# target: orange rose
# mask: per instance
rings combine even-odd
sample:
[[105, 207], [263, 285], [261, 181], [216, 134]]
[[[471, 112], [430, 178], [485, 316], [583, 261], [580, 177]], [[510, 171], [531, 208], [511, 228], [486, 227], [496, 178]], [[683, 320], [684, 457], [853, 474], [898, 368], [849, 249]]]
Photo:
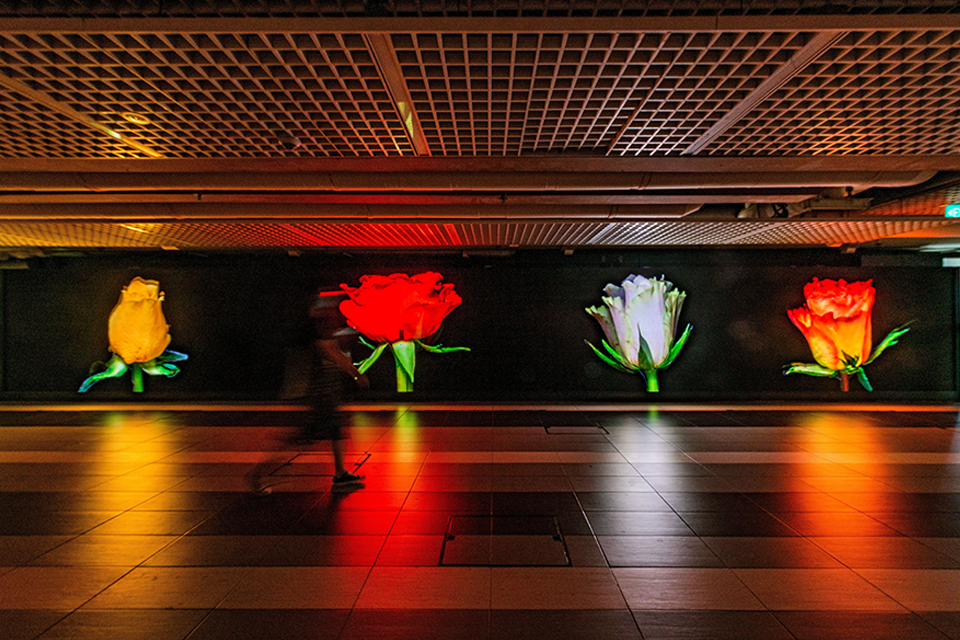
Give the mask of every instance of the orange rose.
[[825, 368], [839, 370], [858, 366], [866, 362], [870, 355], [872, 343], [872, 329], [871, 316], [875, 298], [875, 290], [871, 285], [872, 281], [848, 283], [843, 280], [819, 280], [815, 278], [804, 287], [805, 306], [788, 311], [789, 318], [801, 331], [807, 339], [815, 360]]
[[802, 332], [809, 344], [816, 364], [792, 363], [784, 367], [784, 374], [799, 373], [815, 376], [839, 378], [844, 392], [849, 390], [848, 378], [854, 374], [865, 389], [871, 391], [872, 387], [863, 369], [910, 329], [902, 326], [889, 333], [876, 348], [872, 348], [872, 312], [876, 293], [871, 281], [848, 283], [843, 280], [819, 280], [815, 278], [803, 288], [807, 303], [802, 307], [788, 311], [789, 318]]

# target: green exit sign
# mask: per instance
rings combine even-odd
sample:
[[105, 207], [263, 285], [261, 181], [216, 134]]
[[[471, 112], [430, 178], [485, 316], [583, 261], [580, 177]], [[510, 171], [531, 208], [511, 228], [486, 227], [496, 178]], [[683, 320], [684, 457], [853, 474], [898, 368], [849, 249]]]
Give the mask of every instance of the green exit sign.
[[956, 203], [945, 206], [945, 217], [952, 218], [960, 218], [960, 203]]

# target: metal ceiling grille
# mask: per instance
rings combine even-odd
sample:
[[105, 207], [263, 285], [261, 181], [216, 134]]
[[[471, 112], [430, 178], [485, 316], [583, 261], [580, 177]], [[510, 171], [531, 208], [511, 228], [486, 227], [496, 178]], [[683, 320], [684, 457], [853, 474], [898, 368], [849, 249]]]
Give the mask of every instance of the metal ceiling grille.
[[432, 148], [442, 155], [512, 155], [551, 151], [593, 151], [597, 153], [660, 155], [680, 152], [722, 116], [736, 101], [737, 95], [750, 90], [806, 43], [809, 33], [512, 33], [466, 34], [430, 33], [394, 35], [393, 43]]
[[586, 223], [578, 224], [573, 223], [565, 224], [515, 224], [503, 223], [501, 224], [467, 224], [455, 225], [457, 235], [465, 246], [529, 247], [534, 246], [577, 246], [590, 244], [604, 225]]
[[957, 3], [947, 0], [860, 0], [844, 3], [821, 0], [625, 0], [613, 2], [605, 0], [286, 0], [5, 0], [0, 5], [0, 15], [43, 16], [81, 15], [108, 16], [348, 16], [365, 15], [406, 16], [564, 16], [573, 17], [596, 16], [701, 16], [732, 15], [802, 15], [814, 12], [829, 14], [915, 14], [958, 11]]
[[11, 157], [71, 157], [94, 158], [123, 158], [146, 157], [141, 153], [113, 139], [47, 108], [43, 105], [12, 92], [0, 89], [0, 156]]
[[[216, 33], [194, 34], [160, 33], [10, 33], [0, 36], [0, 72], [169, 157], [374, 156], [411, 155], [411, 147], [362, 37], [357, 34], [282, 33]], [[26, 135], [19, 146], [4, 146], [1, 153], [66, 157], [98, 157], [81, 138], [57, 155], [38, 149]], [[133, 126], [122, 117], [128, 113], [142, 114], [150, 121], [149, 125]], [[287, 134], [300, 140], [301, 146], [295, 149], [281, 141]]]
[[852, 32], [796, 75], [784, 86], [707, 148], [706, 153], [745, 155], [804, 154], [960, 154], [960, 121], [950, 115], [960, 109], [960, 31]]
[[29, 246], [67, 248], [193, 249], [346, 248], [386, 249], [499, 247], [504, 248], [608, 246], [816, 246], [864, 243], [893, 235], [940, 227], [951, 223], [945, 220], [875, 221], [791, 221], [655, 222], [574, 224], [480, 223], [450, 225], [423, 223], [414, 224], [264, 223], [188, 223], [142, 224], [11, 222], [0, 221], [0, 247]]
[[[679, 156], [774, 73], [782, 72], [812, 38], [812, 32], [750, 31], [743, 32], [511, 33], [393, 33], [391, 43], [423, 129], [428, 154], [450, 156], [513, 156], [557, 152], [639, 156]], [[229, 33], [19, 33], [0, 34], [0, 74], [168, 158], [263, 157], [382, 157], [415, 155], [407, 130], [362, 33], [235, 32]], [[848, 154], [947, 154], [960, 152], [960, 123], [952, 114], [960, 110], [960, 31], [852, 32], [788, 80], [786, 84], [708, 144], [702, 153], [716, 155]], [[50, 110], [8, 90], [0, 96], [5, 121], [1, 156], [83, 158], [145, 156], [58, 117], [47, 122]], [[135, 124], [123, 119], [129, 113], [145, 115], [148, 124]]]
[[317, 247], [386, 248], [680, 246], [815, 246], [864, 243], [900, 235], [943, 235], [942, 206], [958, 199], [960, 163], [960, 4], [941, 0], [742, 0], [148, 0], [0, 0], [0, 86], [1, 244], [7, 246], [242, 249]]

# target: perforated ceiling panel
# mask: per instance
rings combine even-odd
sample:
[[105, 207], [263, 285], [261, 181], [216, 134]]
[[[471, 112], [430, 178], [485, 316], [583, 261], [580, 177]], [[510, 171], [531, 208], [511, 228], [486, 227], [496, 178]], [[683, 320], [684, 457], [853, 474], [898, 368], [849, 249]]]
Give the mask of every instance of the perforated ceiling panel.
[[869, 209], [869, 215], [874, 216], [943, 216], [947, 205], [960, 203], [960, 181], [927, 190], [918, 190], [918, 193], [906, 194], [902, 197], [879, 203]]
[[388, 249], [449, 248], [458, 249], [484, 247], [513, 248], [549, 247], [562, 248], [620, 246], [834, 246], [867, 242], [902, 233], [934, 228], [951, 223], [942, 220], [882, 221], [751, 221], [670, 223], [660, 222], [570, 224], [440, 224], [206, 223], [142, 224], [74, 223], [14, 223], [0, 221], [0, 247], [28, 246], [77, 248], [184, 249], [383, 248]]

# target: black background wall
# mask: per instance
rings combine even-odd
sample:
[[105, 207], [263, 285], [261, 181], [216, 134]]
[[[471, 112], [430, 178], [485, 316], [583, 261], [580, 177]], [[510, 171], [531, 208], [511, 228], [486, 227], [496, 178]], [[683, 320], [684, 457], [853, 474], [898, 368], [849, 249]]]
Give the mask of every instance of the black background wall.
[[[27, 270], [3, 271], [2, 399], [7, 401], [200, 400], [276, 400], [295, 392], [297, 358], [310, 331], [306, 318], [307, 301], [318, 286], [358, 285], [360, 275], [439, 271], [463, 298], [463, 304], [451, 313], [436, 340], [446, 346], [468, 346], [472, 351], [441, 354], [418, 352], [415, 391], [398, 395], [392, 358], [387, 353], [370, 371], [371, 389], [353, 396], [359, 401], [542, 401], [617, 402], [828, 400], [845, 401], [955, 401], [958, 395], [957, 370], [956, 272], [909, 258], [819, 251], [595, 251], [564, 255], [558, 251], [521, 251], [516, 253], [414, 254], [347, 253], [231, 255], [105, 253], [81, 257], [35, 259]], [[601, 327], [583, 309], [600, 304], [603, 287], [633, 274], [664, 276], [687, 294], [680, 325], [693, 324], [692, 337], [675, 363], [660, 373], [660, 394], [646, 394], [642, 378], [617, 372], [599, 360], [583, 342], [586, 338], [599, 346]], [[802, 335], [789, 321], [786, 310], [803, 305], [803, 286], [814, 277], [853, 281], [872, 279], [878, 295], [873, 315], [875, 345], [896, 326], [910, 322], [911, 331], [866, 369], [875, 390], [868, 394], [855, 380], [845, 395], [836, 380], [780, 374], [785, 363], [814, 361]], [[82, 396], [76, 391], [93, 363], [108, 360], [107, 319], [123, 287], [137, 275], [160, 281], [173, 349], [190, 355], [175, 378], [145, 377], [145, 392], [133, 394], [129, 377], [103, 380]], [[356, 361], [370, 352], [361, 345], [353, 351]]]

